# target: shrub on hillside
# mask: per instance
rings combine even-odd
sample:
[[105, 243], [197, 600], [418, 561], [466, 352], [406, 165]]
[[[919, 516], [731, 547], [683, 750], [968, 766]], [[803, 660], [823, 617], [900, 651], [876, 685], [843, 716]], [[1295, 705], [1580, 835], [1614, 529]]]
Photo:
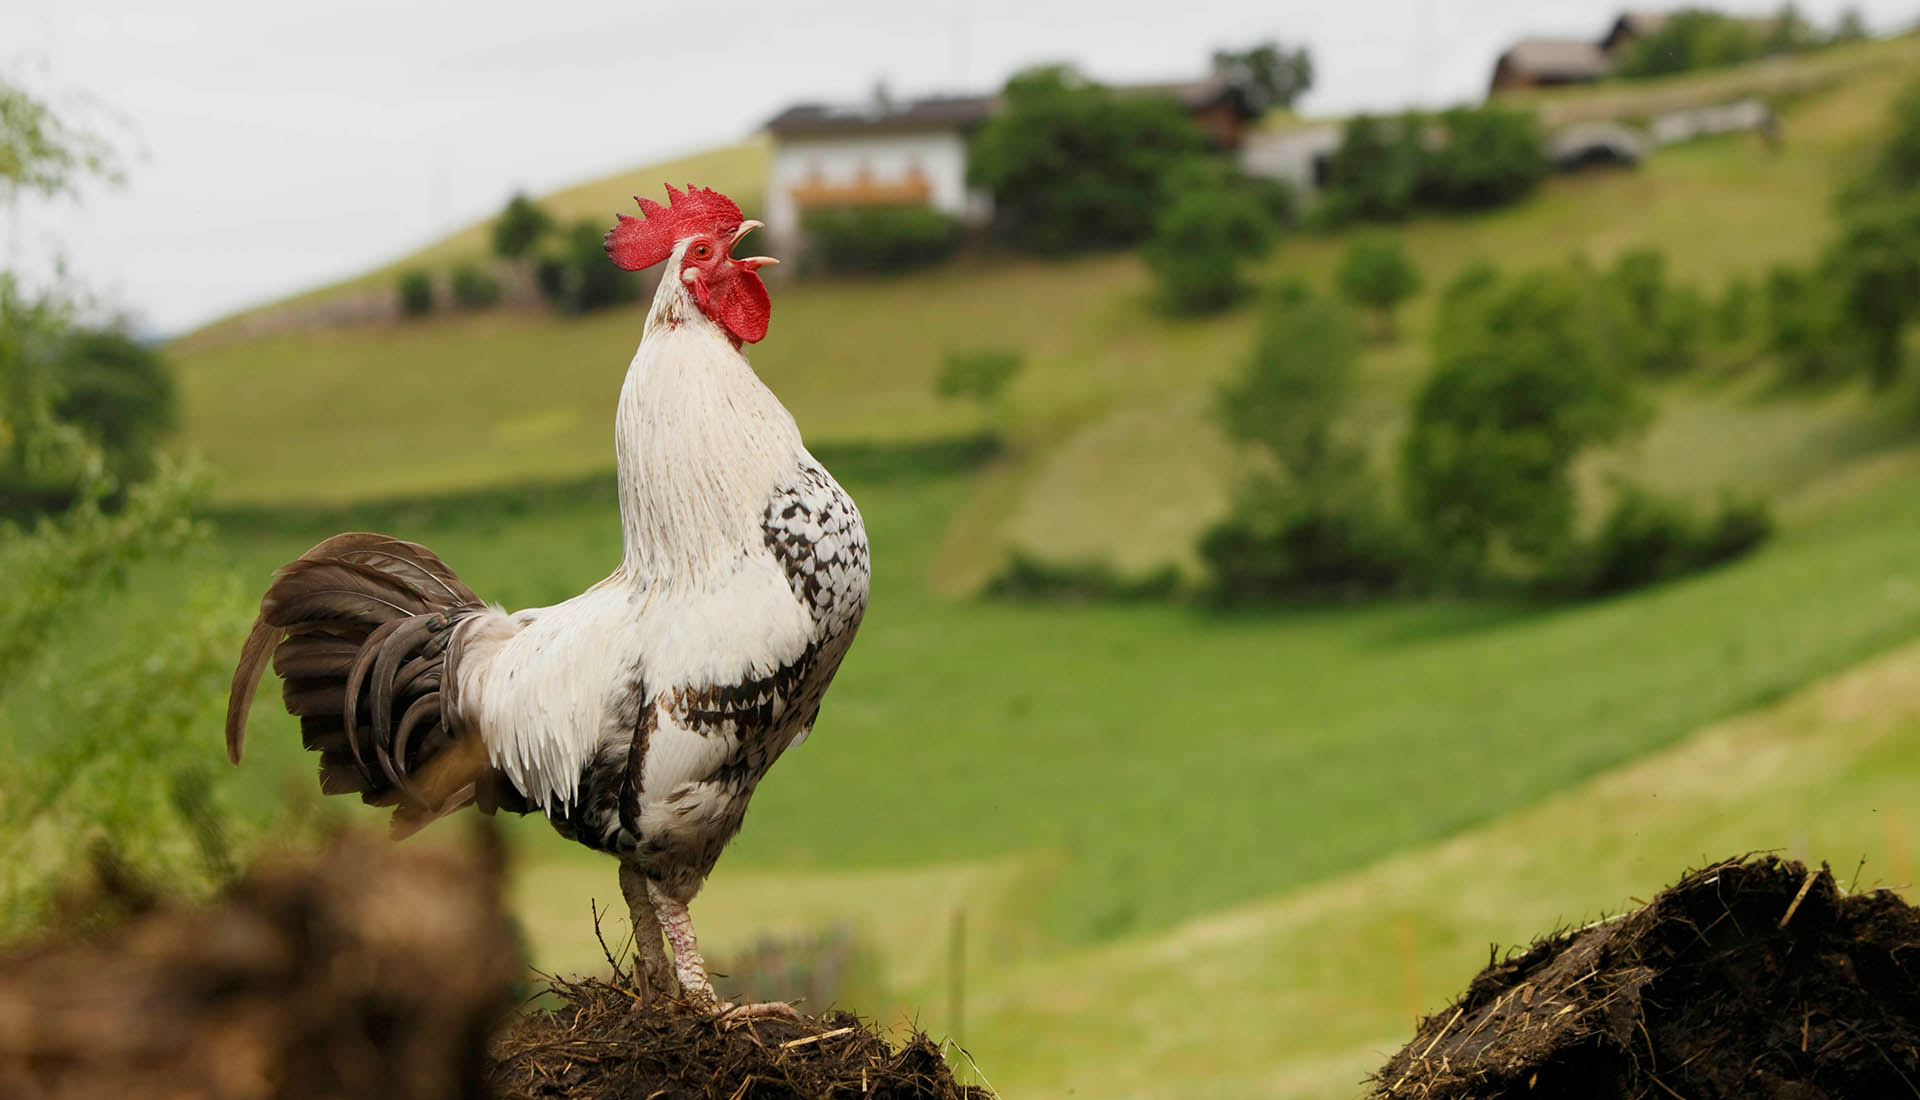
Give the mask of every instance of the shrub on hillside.
[[53, 416], [79, 427], [99, 449], [108, 471], [122, 487], [147, 478], [152, 472], [160, 441], [174, 427], [177, 401], [172, 375], [158, 351], [118, 327], [100, 328], [79, 327], [70, 332], [62, 348], [57, 377], [60, 392], [53, 404]]
[[1256, 344], [1242, 373], [1219, 389], [1216, 408], [1223, 426], [1235, 440], [1259, 451], [1266, 468], [1245, 478], [1237, 488], [1229, 516], [1205, 534], [1198, 548], [1216, 597], [1227, 602], [1274, 599], [1314, 599], [1375, 594], [1403, 587], [1414, 572], [1408, 541], [1383, 506], [1364, 448], [1341, 427], [1351, 396], [1360, 338], [1351, 316], [1336, 304], [1321, 300], [1299, 282], [1282, 283], [1264, 305]]
[[1689, 9], [1670, 13], [1654, 31], [1628, 44], [1614, 70], [1622, 77], [1650, 77], [1739, 64], [1762, 55], [1767, 44], [1765, 36], [1744, 20], [1706, 9]]
[[1664, 255], [1654, 249], [1639, 249], [1624, 253], [1600, 280], [1616, 316], [1617, 340], [1623, 357], [1635, 370], [1652, 375], [1672, 375], [1692, 369], [1700, 361], [1708, 319], [1708, 306], [1694, 288], [1671, 285], [1666, 276]]
[[941, 398], [970, 400], [984, 407], [994, 406], [1010, 381], [1024, 368], [1024, 357], [1018, 350], [1004, 348], [978, 348], [947, 354], [935, 383], [936, 394]]
[[431, 313], [435, 305], [435, 292], [431, 273], [423, 269], [416, 268], [405, 271], [398, 277], [397, 284], [398, 303], [402, 314], [407, 317], [421, 317]]
[[1443, 139], [1432, 149], [1423, 149], [1418, 198], [1424, 203], [1443, 208], [1472, 209], [1496, 206], [1519, 199], [1532, 191], [1547, 172], [1547, 160], [1539, 127], [1533, 113], [1491, 105], [1475, 108], [1454, 108], [1439, 116]]
[[1057, 254], [1138, 243], [1149, 234], [1162, 193], [1162, 181], [1170, 169], [1205, 150], [1204, 135], [1172, 97], [1120, 96], [1064, 67], [1047, 67], [1018, 73], [1005, 85], [1001, 107], [973, 137], [968, 160], [970, 179], [994, 194], [996, 227], [1011, 245], [1040, 253]]
[[496, 304], [501, 295], [501, 284], [493, 274], [474, 263], [466, 263], [454, 268], [450, 278], [450, 288], [453, 299], [461, 308], [471, 310], [486, 309]]
[[523, 193], [515, 193], [493, 224], [491, 233], [492, 245], [495, 255], [508, 260], [523, 258], [533, 254], [547, 234], [554, 228], [553, 220], [545, 210]]
[[1774, 530], [1770, 510], [1762, 500], [1726, 497], [1711, 516], [1702, 518], [1684, 504], [1632, 486], [1624, 487], [1597, 533], [1579, 544], [1542, 585], [1553, 594], [1589, 598], [1614, 594], [1669, 580], [1731, 561], [1758, 547]]
[[932, 208], [903, 206], [811, 211], [803, 217], [808, 262], [830, 272], [844, 274], [897, 273], [930, 266], [950, 257], [961, 242], [959, 221]]
[[1373, 310], [1376, 316], [1375, 337], [1383, 341], [1391, 341], [1394, 337], [1392, 313], [1396, 306], [1418, 292], [1421, 282], [1419, 274], [1410, 261], [1398, 236], [1389, 234], [1369, 234], [1358, 237], [1350, 244], [1336, 272], [1336, 279], [1343, 295], [1357, 305]]
[[1850, 206], [1844, 213], [1840, 233], [1827, 250], [1823, 272], [1832, 282], [1847, 323], [1856, 334], [1874, 384], [1883, 387], [1891, 383], [1903, 370], [1907, 329], [1920, 317], [1920, 189], [1911, 193], [1872, 199]]
[[1210, 596], [1222, 603], [1355, 599], [1382, 595], [1406, 588], [1415, 579], [1414, 551], [1400, 524], [1368, 498], [1339, 501], [1297, 501], [1265, 516], [1243, 506], [1204, 533], [1197, 549], [1210, 577]]
[[535, 283], [545, 298], [564, 313], [577, 314], [626, 302], [637, 296], [639, 288], [636, 277], [608, 261], [603, 244], [606, 228], [596, 220], [584, 219], [575, 223], [562, 233], [553, 249], [540, 259], [535, 268]]
[[1510, 567], [1533, 573], [1564, 551], [1571, 535], [1576, 501], [1571, 474], [1574, 459], [1589, 446], [1614, 438], [1639, 421], [1643, 412], [1611, 338], [1610, 326], [1588, 273], [1569, 268], [1528, 274], [1453, 296], [1435, 329], [1434, 370], [1417, 396], [1401, 455], [1402, 485], [1408, 512], [1446, 569], [1463, 579], [1484, 578]]
[[1204, 161], [1173, 172], [1169, 179], [1169, 198], [1156, 216], [1153, 236], [1143, 250], [1145, 261], [1155, 277], [1162, 307], [1173, 314], [1195, 315], [1214, 312], [1244, 297], [1249, 288], [1244, 272], [1245, 263], [1268, 252], [1276, 234], [1276, 221], [1253, 189], [1238, 187]]
[[1331, 228], [1352, 219], [1401, 220], [1412, 212], [1419, 188], [1425, 159], [1422, 143], [1427, 124], [1424, 116], [1411, 112], [1395, 120], [1362, 113], [1350, 119], [1344, 128], [1341, 143], [1328, 161], [1326, 192], [1317, 221]]
[[1832, 281], [1807, 270], [1781, 265], [1770, 270], [1765, 287], [1765, 342], [1778, 364], [1784, 382], [1797, 386], [1829, 384], [1855, 375], [1861, 360]]
[[1080, 603], [1099, 602], [1128, 602], [1169, 599], [1179, 591], [1179, 572], [1169, 565], [1137, 577], [1127, 577], [1105, 562], [1054, 563], [1015, 549], [1002, 569], [989, 580], [982, 593], [991, 598], [1031, 601]]

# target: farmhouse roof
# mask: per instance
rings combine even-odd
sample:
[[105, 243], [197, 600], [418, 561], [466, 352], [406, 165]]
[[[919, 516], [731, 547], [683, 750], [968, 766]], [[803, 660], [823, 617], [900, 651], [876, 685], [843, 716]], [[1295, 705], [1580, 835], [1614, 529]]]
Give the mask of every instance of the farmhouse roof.
[[789, 107], [767, 123], [767, 128], [776, 135], [784, 136], [839, 133], [866, 130], [964, 130], [979, 125], [990, 115], [997, 101], [996, 96], [938, 96], [894, 103], [878, 98], [863, 104], [846, 106], [811, 103]]
[[1530, 38], [1521, 40], [1501, 55], [1497, 66], [1521, 73], [1543, 82], [1566, 82], [1598, 79], [1607, 74], [1610, 68], [1609, 60], [1599, 45], [1588, 39], [1560, 38]]
[[1228, 102], [1246, 118], [1256, 117], [1243, 91], [1230, 80], [1218, 75], [1197, 80], [1117, 85], [1113, 90], [1122, 95], [1133, 96], [1163, 95], [1174, 99], [1190, 112], [1198, 112], [1223, 101]]

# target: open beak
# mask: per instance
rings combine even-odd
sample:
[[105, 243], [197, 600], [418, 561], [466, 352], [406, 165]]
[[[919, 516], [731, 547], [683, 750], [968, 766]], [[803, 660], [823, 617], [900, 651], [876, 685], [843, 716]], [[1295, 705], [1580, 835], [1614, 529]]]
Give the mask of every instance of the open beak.
[[[755, 270], [760, 267], [778, 264], [780, 261], [772, 257], [756, 256], [745, 258], [734, 258], [734, 262], [750, 271]], [[750, 219], [743, 222], [728, 243], [727, 251], [729, 255], [741, 239], [754, 229], [764, 227], [762, 222]]]

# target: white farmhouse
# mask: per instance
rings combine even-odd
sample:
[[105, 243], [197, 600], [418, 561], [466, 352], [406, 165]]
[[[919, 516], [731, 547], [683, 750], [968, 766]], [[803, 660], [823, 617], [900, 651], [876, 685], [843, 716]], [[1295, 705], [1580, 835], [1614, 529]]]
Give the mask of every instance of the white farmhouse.
[[810, 104], [791, 107], [767, 123], [774, 142], [765, 207], [770, 244], [787, 251], [798, 249], [803, 215], [813, 209], [890, 205], [927, 206], [977, 226], [991, 219], [991, 196], [966, 184], [967, 138], [990, 114], [996, 102], [992, 96], [930, 98], [896, 103], [878, 94], [871, 103], [851, 108]]

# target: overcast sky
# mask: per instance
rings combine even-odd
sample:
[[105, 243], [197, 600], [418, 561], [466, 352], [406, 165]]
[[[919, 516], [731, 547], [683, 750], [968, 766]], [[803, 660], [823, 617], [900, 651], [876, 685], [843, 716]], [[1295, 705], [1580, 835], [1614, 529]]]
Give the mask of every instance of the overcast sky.
[[[514, 189], [545, 190], [651, 160], [738, 140], [794, 100], [862, 100], [881, 79], [898, 95], [996, 89], [1009, 73], [1038, 62], [1068, 60], [1103, 81], [1165, 79], [1200, 74], [1212, 50], [1274, 38], [1311, 47], [1318, 76], [1302, 108], [1315, 115], [1477, 99], [1497, 53], [1515, 37], [1536, 34], [1599, 35], [1619, 6], [1602, 0], [1185, 0], [1148, 4], [1074, 0], [849, 0], [760, 4], [682, 0], [670, 5], [602, 0], [281, 3], [270, 0], [8, 0], [0, 17], [0, 71], [106, 134], [130, 154], [125, 188], [88, 190], [80, 202], [26, 203], [6, 224], [6, 265], [44, 272], [59, 254], [73, 279], [153, 332], [175, 333], [260, 301], [360, 271], [497, 208]], [[1913, 23], [1920, 0], [1865, 0], [1855, 5], [1877, 31]], [[1840, 0], [1803, 0], [1801, 10], [1823, 26], [1849, 5]], [[1777, 9], [1765, 1], [1723, 5], [1752, 13]]]

